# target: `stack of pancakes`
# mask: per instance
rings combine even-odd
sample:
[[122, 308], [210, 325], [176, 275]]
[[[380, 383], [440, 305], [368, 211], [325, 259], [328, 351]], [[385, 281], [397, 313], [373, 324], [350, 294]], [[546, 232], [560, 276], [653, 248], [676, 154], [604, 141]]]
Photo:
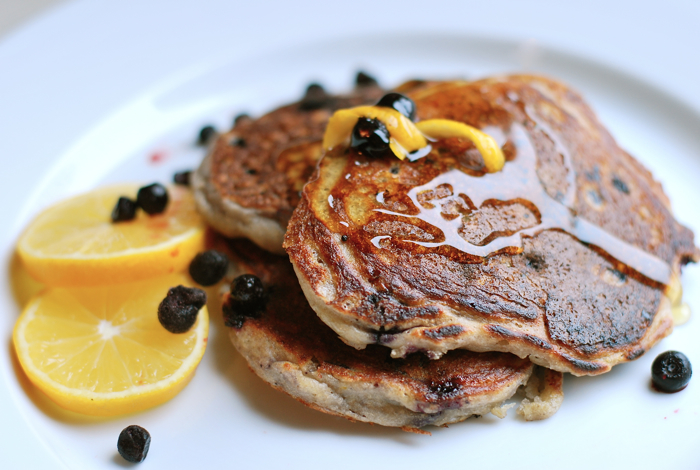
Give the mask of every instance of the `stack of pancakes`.
[[593, 376], [641, 355], [673, 330], [672, 308], [680, 304], [680, 267], [699, 258], [692, 232], [675, 221], [660, 185], [636, 160], [620, 149], [579, 95], [557, 82], [534, 76], [506, 76], [471, 82], [410, 82], [398, 88], [416, 103], [417, 120], [444, 118], [475, 126], [495, 138], [507, 158], [504, 169], [486, 174], [481, 155], [469, 140], [454, 137], [432, 141], [430, 153], [416, 161], [370, 157], [344, 144], [326, 152], [320, 147], [326, 123], [334, 109], [376, 102], [383, 92], [374, 85], [358, 86], [351, 96], [327, 96], [311, 108], [302, 101], [276, 110], [256, 120], [244, 120], [218, 139], [192, 180], [197, 202], [210, 224], [227, 236], [252, 239], [229, 241], [238, 272], [257, 275], [266, 287], [267, 301], [263, 310], [230, 313], [231, 341], [260, 377], [311, 407], [352, 419], [415, 430], [427, 425], [443, 425], [490, 412], [503, 417], [506, 401], [521, 387], [526, 397], [518, 410], [526, 419], [543, 419], [556, 412], [562, 400], [562, 372]]

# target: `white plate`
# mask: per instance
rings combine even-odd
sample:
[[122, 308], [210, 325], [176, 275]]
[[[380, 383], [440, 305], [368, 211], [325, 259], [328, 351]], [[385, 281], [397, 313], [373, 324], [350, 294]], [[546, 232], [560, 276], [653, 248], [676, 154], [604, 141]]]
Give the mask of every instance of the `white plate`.
[[[191, 384], [171, 402], [141, 414], [105, 421], [88, 419], [60, 411], [30, 385], [12, 360], [9, 339], [18, 308], [4, 278], [5, 290], [0, 296], [6, 314], [0, 320], [0, 333], [8, 345], [0, 350], [0, 414], [3, 418], [2, 451], [16, 466], [25, 452], [32, 468], [101, 469], [125, 466], [116, 454], [116, 439], [121, 428], [136, 423], [150, 430], [154, 440], [146, 463], [149, 468], [202, 468], [225, 465], [236, 468], [354, 469], [359, 467], [540, 468], [556, 465], [568, 468], [696, 468], [700, 458], [697, 453], [700, 418], [700, 389], [695, 378], [684, 392], [666, 396], [649, 389], [649, 367], [656, 354], [667, 349], [682, 350], [694, 364], [700, 364], [700, 324], [696, 317], [642, 358], [597, 378], [565, 378], [565, 401], [557, 415], [543, 422], [525, 423], [511, 413], [505, 420], [487, 417], [432, 431], [432, 437], [413, 435], [397, 430], [349, 422], [313, 411], [277, 392], [253, 375], [228, 341], [219, 316], [214, 312], [209, 348]], [[211, 122], [224, 128], [240, 110], [258, 114], [277, 104], [297, 99], [309, 79], [319, 80], [335, 91], [347, 90], [358, 65], [373, 73], [386, 85], [411, 77], [476, 77], [526, 68], [562, 79], [581, 91], [620, 143], [652, 170], [665, 187], [680, 221], [700, 232], [700, 216], [694, 206], [700, 197], [699, 114], [671, 96], [632, 76], [580, 57], [522, 42], [457, 33], [354, 34], [346, 27], [349, 36], [283, 48], [281, 39], [267, 52], [247, 58], [238, 53], [224, 60], [165, 74], [165, 78], [135, 92], [117, 104], [103, 105], [101, 117], [90, 123], [87, 111], [77, 104], [76, 117], [51, 125], [73, 136], [55, 160], [36, 157], [16, 165], [22, 177], [13, 187], [28, 186], [26, 200], [7, 223], [13, 228], [1, 250], [9, 260], [14, 239], [30, 218], [51, 201], [115, 180], [169, 181], [173, 171], [195, 166], [203, 152], [192, 144], [200, 125]], [[700, 280], [700, 270], [690, 266], [684, 275], [685, 296], [695, 312], [700, 311], [700, 294], [692, 289]], [[27, 169], [41, 161], [49, 167], [33, 170], [44, 179], [29, 178]], [[150, 158], [155, 151], [167, 156], [162, 163], [152, 164]], [[78, 3], [77, 12], [90, 13], [90, 6]], [[146, 19], [155, 19], [158, 12], [146, 10]], [[12, 187], [2, 191], [7, 198]]]

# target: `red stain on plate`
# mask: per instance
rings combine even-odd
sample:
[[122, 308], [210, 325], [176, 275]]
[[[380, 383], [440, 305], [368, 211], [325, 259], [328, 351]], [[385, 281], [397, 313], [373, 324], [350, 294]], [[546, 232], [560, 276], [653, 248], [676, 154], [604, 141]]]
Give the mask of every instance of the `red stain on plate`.
[[167, 153], [164, 151], [156, 151], [152, 153], [151, 153], [149, 157], [148, 158], [149, 163], [154, 165], [157, 164], [161, 163], [167, 159]]
[[679, 411], [679, 409], [677, 409], [673, 411], [675, 412], [673, 413], [677, 414]]

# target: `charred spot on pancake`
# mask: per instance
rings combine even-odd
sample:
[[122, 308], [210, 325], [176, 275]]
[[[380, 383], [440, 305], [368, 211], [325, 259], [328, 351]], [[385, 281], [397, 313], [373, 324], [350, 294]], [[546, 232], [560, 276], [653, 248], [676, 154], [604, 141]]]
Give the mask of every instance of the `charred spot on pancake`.
[[573, 366], [580, 371], [589, 373], [596, 372], [602, 372], [610, 367], [603, 364], [587, 361], [579, 360], [570, 356], [566, 354], [562, 354], [562, 358], [568, 362]]
[[644, 348], [639, 348], [629, 352], [626, 357], [626, 359], [630, 361], [634, 360], [638, 358], [642, 355], [644, 354], [645, 350]]
[[485, 328], [492, 333], [504, 338], [516, 338], [520, 335], [508, 329], [498, 325], [489, 325]]
[[526, 265], [531, 268], [537, 271], [541, 271], [547, 267], [547, 264], [544, 257], [538, 253], [529, 253], [525, 255]]
[[629, 194], [630, 192], [628, 187], [627, 184], [616, 176], [615, 176], [612, 181], [614, 187], [619, 191], [625, 194]]
[[527, 341], [539, 348], [545, 350], [550, 350], [552, 349], [552, 345], [538, 337], [528, 334], [526, 334], [522, 336], [522, 338]]
[[523, 334], [515, 332], [498, 325], [488, 325], [486, 329], [497, 336], [509, 340], [523, 340], [533, 345], [542, 350], [550, 350], [553, 348], [551, 344], [542, 339], [530, 334]]
[[452, 336], [457, 336], [465, 331], [463, 327], [459, 325], [448, 325], [446, 326], [442, 326], [437, 328], [427, 329], [422, 332], [423, 335], [429, 338], [437, 340]]

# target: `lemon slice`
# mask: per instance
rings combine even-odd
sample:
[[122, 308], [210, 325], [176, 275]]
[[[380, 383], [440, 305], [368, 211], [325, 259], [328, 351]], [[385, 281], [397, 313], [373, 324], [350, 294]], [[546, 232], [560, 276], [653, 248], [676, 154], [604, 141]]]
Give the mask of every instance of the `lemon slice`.
[[171, 286], [186, 285], [187, 279], [182, 275], [171, 275], [140, 282], [107, 287], [59, 288], [46, 290], [30, 301], [15, 325], [13, 339], [19, 362], [31, 381], [57, 404], [72, 411], [93, 416], [112, 416], [140, 411], [162, 403], [172, 398], [188, 383], [204, 353], [208, 335], [208, 313], [205, 305], [200, 311], [196, 323], [187, 333], [171, 334], [158, 321], [157, 308]]
[[162, 214], [150, 216], [139, 210], [135, 220], [115, 223], [111, 222], [111, 213], [120, 195], [135, 198], [138, 185], [119, 185], [102, 188], [62, 202], [44, 211], [31, 223], [18, 242], [18, 252], [28, 272], [36, 279], [50, 286], [83, 286], [122, 283], [183, 271], [192, 259], [204, 246], [204, 224], [196, 211], [193, 196], [188, 189], [176, 186], [168, 188], [170, 202]]

